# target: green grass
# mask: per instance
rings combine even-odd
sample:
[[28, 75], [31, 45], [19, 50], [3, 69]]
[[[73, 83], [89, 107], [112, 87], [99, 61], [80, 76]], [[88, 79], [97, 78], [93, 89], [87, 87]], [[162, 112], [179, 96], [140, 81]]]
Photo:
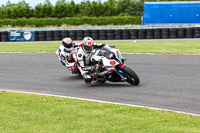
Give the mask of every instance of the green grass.
[[47, 43], [45, 42], [34, 42], [28, 43], [22, 42], [24, 43], [0, 43], [0, 52], [56, 52], [56, 51], [61, 44], [62, 43], [56, 42]]
[[[108, 44], [116, 46], [121, 52], [134, 53], [146, 53], [165, 54], [200, 54], [200, 40], [170, 40], [168, 41], [162, 40], [158, 41], [136, 41], [135, 43], [132, 41], [106, 41]], [[55, 52], [61, 43], [62, 42], [54, 42], [48, 43], [44, 42], [40, 43], [36, 42], [30, 43], [26, 43], [22, 42], [24, 43], [0, 43], [0, 52]]]
[[125, 106], [94, 102], [76, 100], [64, 98], [42, 96], [13, 93], [4, 92], [0, 92], [0, 132], [3, 133], [69, 133], [99, 133], [97, 132], [112, 133], [114, 132], [119, 133], [167, 133], [200, 133], [200, 117], [174, 113], [172, 112], [159, 111], [142, 108]]
[[[123, 45], [120, 45], [120, 41], [117, 45], [116, 44], [117, 48], [121, 49], [121, 51], [131, 53], [147, 53], [164, 54], [200, 54], [200, 40], [186, 40], [164, 41], [160, 40], [162, 41], [137, 41], [134, 43], [133, 41], [127, 42], [123, 42]], [[116, 43], [114, 42], [110, 42], [109, 44], [113, 45]]]

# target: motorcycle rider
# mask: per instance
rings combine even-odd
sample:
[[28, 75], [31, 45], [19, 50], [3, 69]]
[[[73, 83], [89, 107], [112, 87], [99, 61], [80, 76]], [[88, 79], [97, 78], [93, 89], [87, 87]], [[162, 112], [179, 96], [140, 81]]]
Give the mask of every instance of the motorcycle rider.
[[75, 62], [73, 62], [73, 58], [72, 53], [75, 48], [79, 46], [78, 45], [72, 41], [72, 39], [68, 37], [64, 38], [62, 41], [62, 46], [61, 44], [56, 52], [57, 56], [58, 54], [58, 59], [60, 60], [61, 64], [68, 68], [71, 72], [72, 70], [72, 74], [75, 74], [79, 72], [78, 68], [75, 66]]
[[[93, 66], [94, 69], [98, 69], [103, 67], [102, 61], [101, 63], [99, 59], [95, 59], [91, 56], [93, 56], [95, 52], [95, 49], [100, 48], [106, 45], [104, 44], [99, 44], [95, 43], [93, 39], [90, 37], [85, 37], [82, 42], [82, 43], [79, 44], [79, 48], [77, 54], [77, 58], [79, 69], [83, 78], [84, 79], [86, 84], [90, 84], [94, 78], [95, 77], [91, 77], [91, 76], [85, 68], [87, 66]], [[97, 63], [98, 64], [101, 66], [99, 68], [95, 68]]]

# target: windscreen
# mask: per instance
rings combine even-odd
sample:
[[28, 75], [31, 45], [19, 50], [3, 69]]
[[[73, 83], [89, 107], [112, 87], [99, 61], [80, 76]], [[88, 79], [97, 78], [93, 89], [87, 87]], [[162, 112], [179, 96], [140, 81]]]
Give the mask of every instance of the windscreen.
[[109, 59], [115, 59], [115, 54], [108, 49], [109, 48], [103, 47], [102, 47], [99, 52], [98, 55], [99, 56], [103, 56]]

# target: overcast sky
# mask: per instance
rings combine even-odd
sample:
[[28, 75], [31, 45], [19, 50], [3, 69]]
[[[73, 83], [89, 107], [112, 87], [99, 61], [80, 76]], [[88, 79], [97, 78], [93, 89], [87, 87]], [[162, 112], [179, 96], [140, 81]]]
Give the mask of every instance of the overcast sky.
[[[27, 4], [28, 2], [30, 6], [35, 7], [35, 5], [39, 4], [40, 3], [44, 3], [45, 0], [25, 0]], [[0, 0], [0, 5], [4, 4], [5, 5], [6, 4], [8, 0]], [[10, 0], [12, 4], [13, 3], [18, 3], [19, 1], [23, 1], [21, 0]], [[51, 4], [55, 5], [55, 4], [57, 0], [50, 0]], [[80, 3], [81, 1], [85, 1], [83, 0], [74, 0], [75, 3]], [[101, 0], [101, 2], [104, 2], [108, 0], [106, 0]], [[98, 1], [96, 0], [89, 0], [92, 1]], [[68, 1], [72, 1], [70, 0], [65, 0]]]

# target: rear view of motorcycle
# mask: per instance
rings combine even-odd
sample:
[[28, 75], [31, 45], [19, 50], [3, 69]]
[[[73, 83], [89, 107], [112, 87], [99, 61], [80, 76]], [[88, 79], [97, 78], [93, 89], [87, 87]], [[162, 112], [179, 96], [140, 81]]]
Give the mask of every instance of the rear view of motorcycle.
[[109, 47], [109, 45], [106, 45], [101, 48], [95, 51], [91, 57], [91, 60], [94, 60], [94, 62], [98, 60], [98, 61], [95, 65], [91, 66], [88, 66], [84, 68], [81, 69], [85, 69], [83, 70], [88, 71], [93, 78], [94, 80], [92, 81], [99, 81], [103, 83], [107, 81], [116, 82], [127, 82], [132, 85], [138, 85], [140, 82], [140, 80], [137, 74], [130, 68], [126, 65], [125, 64], [125, 59], [121, 55], [121, 54], [118, 49], [116, 49], [113, 47]]

